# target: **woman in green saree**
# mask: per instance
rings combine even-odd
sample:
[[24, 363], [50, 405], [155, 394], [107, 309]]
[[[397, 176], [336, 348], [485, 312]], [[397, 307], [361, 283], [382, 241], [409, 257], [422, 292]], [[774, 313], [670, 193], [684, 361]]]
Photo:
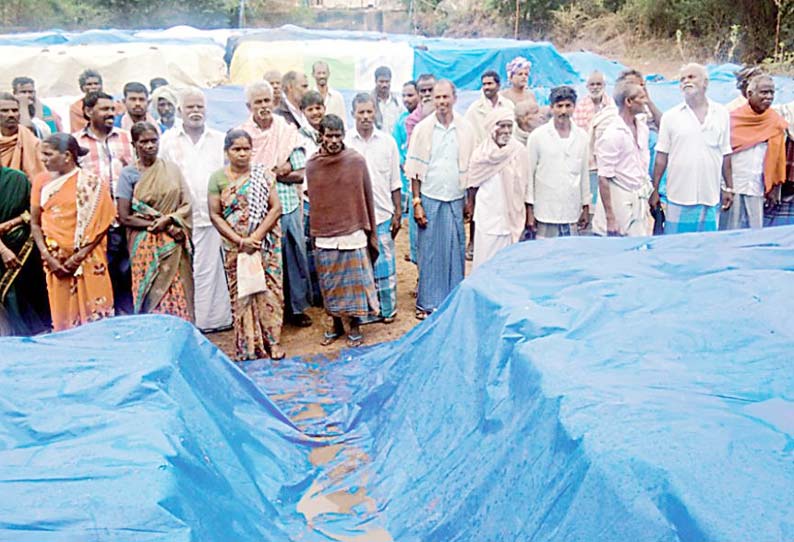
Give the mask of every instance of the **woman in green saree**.
[[229, 284], [236, 343], [236, 360], [243, 360], [269, 357], [274, 360], [282, 359], [286, 355], [280, 344], [284, 306], [282, 276], [281, 233], [278, 220], [283, 210], [275, 188], [275, 174], [262, 164], [251, 164], [252, 142], [251, 135], [239, 128], [228, 131], [223, 145], [230, 165], [210, 175], [208, 190], [210, 218], [224, 240], [225, 268]]
[[20, 171], [0, 166], [0, 335], [31, 335], [50, 330], [50, 317], [45, 278], [40, 256], [30, 232], [30, 205], [31, 185], [25, 174]]
[[138, 122], [131, 128], [131, 135], [138, 162], [123, 169], [119, 179], [117, 191], [119, 220], [127, 229], [132, 275], [132, 290], [135, 314], [150, 313], [168, 314], [194, 322], [194, 297], [191, 241], [192, 215], [189, 190], [178, 167], [174, 164], [158, 158], [159, 134], [155, 126], [147, 122]]

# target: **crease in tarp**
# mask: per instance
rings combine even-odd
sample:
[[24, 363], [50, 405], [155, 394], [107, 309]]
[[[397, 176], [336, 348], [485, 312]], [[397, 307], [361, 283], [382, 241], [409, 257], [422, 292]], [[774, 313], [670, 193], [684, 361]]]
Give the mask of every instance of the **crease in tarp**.
[[[789, 363], [794, 331], [789, 324], [794, 227], [755, 231], [673, 236], [640, 240], [583, 238], [523, 243], [502, 251], [460, 285], [436, 313], [399, 340], [358, 351], [346, 351], [337, 359], [284, 360], [275, 365], [263, 360], [242, 365], [253, 383], [185, 322], [163, 317], [119, 318], [34, 340], [3, 339], [0, 378], [0, 478], [5, 498], [0, 503], [0, 537], [13, 533], [15, 541], [47, 525], [55, 542], [98, 532], [103, 540], [329, 540], [464, 541], [468, 540], [702, 542], [706, 540], [789, 540], [794, 533], [790, 512], [794, 507], [794, 429], [788, 420], [794, 410], [794, 372]], [[155, 525], [171, 537], [145, 533]], [[113, 402], [114, 393], [133, 401]]]

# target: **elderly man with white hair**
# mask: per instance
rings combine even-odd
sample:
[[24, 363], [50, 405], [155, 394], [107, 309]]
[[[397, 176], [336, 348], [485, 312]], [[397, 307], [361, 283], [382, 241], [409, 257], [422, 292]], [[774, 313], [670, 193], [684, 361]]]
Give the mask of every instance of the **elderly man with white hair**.
[[772, 201], [777, 198], [776, 188], [786, 181], [786, 151], [785, 146], [787, 123], [771, 106], [775, 95], [775, 83], [771, 76], [762, 74], [751, 79], [746, 89], [747, 103], [731, 111], [731, 144], [733, 149], [732, 166], [735, 199], [731, 208], [720, 216], [720, 229], [759, 228], [763, 226], [765, 197]]
[[[652, 210], [659, 205], [659, 184], [663, 174], [667, 171], [667, 204], [664, 234], [709, 231], [717, 231], [720, 208], [726, 212], [733, 204], [733, 186], [731, 166], [731, 156], [730, 115], [725, 107], [707, 98], [708, 75], [705, 68], [698, 64], [687, 64], [680, 70], [679, 85], [684, 97], [684, 102], [667, 111], [662, 117], [658, 141], [656, 146], [657, 156], [653, 174], [654, 190], [649, 201]], [[721, 192], [721, 183], [724, 179], [725, 190]]]
[[282, 117], [273, 113], [273, 89], [266, 80], [249, 84], [245, 89], [246, 103], [251, 115], [239, 128], [247, 132], [253, 140], [252, 163], [262, 164], [275, 173], [277, 179], [276, 188], [282, 207], [281, 227], [282, 235], [283, 279], [286, 322], [302, 327], [309, 327], [313, 321], [304, 312], [310, 305], [310, 270], [307, 257], [301, 212], [301, 197], [299, 189], [303, 181], [303, 171], [306, 161], [302, 140], [297, 129]]
[[232, 322], [230, 301], [221, 253], [221, 237], [210, 221], [208, 205], [208, 181], [210, 173], [222, 168], [224, 163], [224, 134], [206, 126], [206, 98], [199, 88], [188, 88], [179, 95], [179, 110], [183, 121], [164, 134], [160, 144], [160, 157], [176, 164], [180, 169], [190, 190], [193, 223], [192, 238], [194, 249], [193, 267], [194, 279], [194, 299], [196, 326], [204, 332], [231, 327]]
[[525, 101], [515, 106], [514, 114], [515, 118], [514, 131], [513, 136], [522, 146], [526, 146], [530, 134], [537, 128], [544, 124], [546, 120], [544, 115], [541, 112], [537, 102]]
[[[576, 103], [572, 118], [573, 122], [590, 134], [594, 117], [602, 111], [608, 108], [614, 109], [615, 104], [613, 100], [605, 91], [606, 80], [603, 73], [599, 71], [593, 71], [587, 79], [587, 93], [579, 97]], [[591, 202], [595, 206], [598, 191], [598, 175], [594, 151], [590, 158], [590, 187], [593, 198]]]
[[495, 108], [486, 118], [485, 132], [489, 135], [473, 151], [469, 164], [468, 188], [477, 190], [477, 204], [474, 210], [474, 219], [477, 223], [474, 246], [473, 266], [477, 267], [489, 259], [499, 250], [519, 241], [525, 227], [525, 213], [524, 198], [529, 180], [529, 156], [524, 146], [513, 138], [514, 112], [512, 108]]

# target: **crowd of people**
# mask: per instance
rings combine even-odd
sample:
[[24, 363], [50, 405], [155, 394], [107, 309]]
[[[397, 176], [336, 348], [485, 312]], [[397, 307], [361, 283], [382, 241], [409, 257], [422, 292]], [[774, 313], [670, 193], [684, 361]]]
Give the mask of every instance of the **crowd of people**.
[[405, 256], [418, 266], [415, 317], [421, 320], [436, 310], [464, 276], [467, 258], [477, 268], [503, 248], [520, 241], [576, 235], [630, 236], [762, 227], [765, 215], [779, 210], [785, 181], [792, 181], [794, 105], [774, 105], [775, 81], [757, 67], [736, 74], [741, 97], [724, 106], [707, 99], [708, 73], [702, 65], [688, 64], [680, 72], [681, 103], [663, 114], [653, 102], [640, 71], [624, 70], [609, 97], [603, 74], [591, 73], [583, 96], [567, 85], [552, 89], [543, 107], [529, 86], [531, 63], [520, 56], [509, 63], [507, 89], [495, 70], [481, 74], [482, 92], [462, 116], [454, 110], [458, 94], [453, 82], [425, 73], [393, 93], [390, 68], [378, 67], [372, 92], [358, 92], [348, 106], [340, 93], [329, 86], [330, 67], [320, 60], [312, 68], [315, 90], [301, 71], [270, 72], [244, 89], [249, 118], [224, 134], [207, 126], [207, 101], [200, 88], [174, 89], [163, 79], [125, 84], [121, 102], [104, 92], [101, 74], [87, 69], [78, 80], [83, 96], [70, 107], [68, 130], [57, 114], [38, 99], [33, 79], [18, 76], [0, 100], [0, 334], [26, 335], [69, 328], [111, 316], [150, 313], [170, 314], [192, 322], [204, 332], [234, 327], [237, 359], [284, 358], [280, 342], [283, 325], [313, 326], [307, 308], [322, 305], [329, 318], [320, 340], [324, 346], [344, 337], [351, 347], [363, 343], [362, 324], [393, 321], [397, 313], [396, 238], [407, 221], [411, 253]]

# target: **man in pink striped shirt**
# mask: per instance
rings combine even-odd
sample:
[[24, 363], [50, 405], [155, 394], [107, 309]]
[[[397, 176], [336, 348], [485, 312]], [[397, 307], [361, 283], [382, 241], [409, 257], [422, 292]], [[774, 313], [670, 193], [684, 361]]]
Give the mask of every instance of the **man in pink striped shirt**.
[[621, 236], [647, 236], [653, 233], [653, 221], [648, 203], [652, 188], [649, 172], [650, 153], [649, 148], [649, 129], [646, 122], [637, 119], [637, 115], [644, 113], [647, 101], [646, 93], [641, 86], [629, 83], [621, 83], [615, 90], [615, 101], [618, 107], [618, 117], [611, 122], [596, 143], [596, 161], [598, 165], [598, 181], [600, 194], [593, 222], [593, 232], [598, 235]]

